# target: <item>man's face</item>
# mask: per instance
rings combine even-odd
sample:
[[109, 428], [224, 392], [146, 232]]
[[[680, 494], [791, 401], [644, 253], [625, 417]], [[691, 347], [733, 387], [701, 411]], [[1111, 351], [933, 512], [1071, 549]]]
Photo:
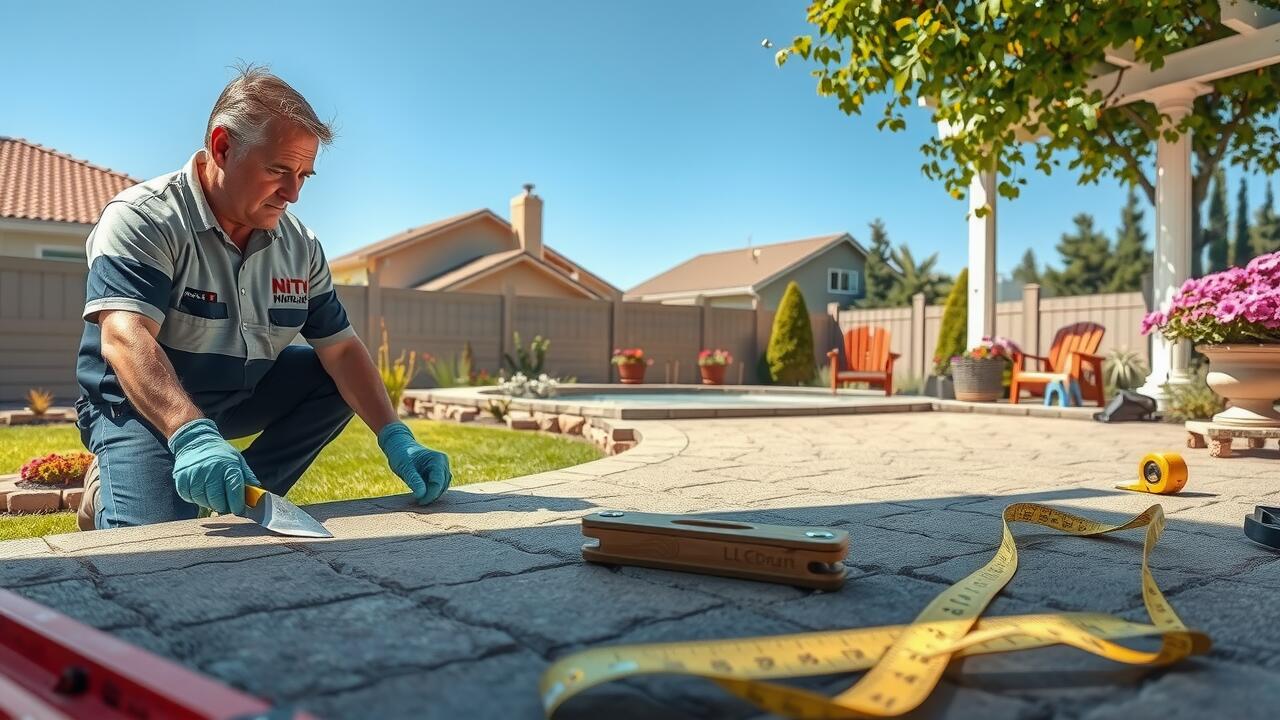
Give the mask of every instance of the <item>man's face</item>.
[[224, 211], [233, 216], [226, 219], [240, 225], [263, 229], [275, 229], [289, 202], [296, 202], [306, 179], [314, 174], [314, 163], [318, 150], [318, 138], [307, 130], [288, 123], [271, 122], [265, 141], [255, 146], [237, 146], [235, 139], [229, 139], [230, 151], [222, 155]]

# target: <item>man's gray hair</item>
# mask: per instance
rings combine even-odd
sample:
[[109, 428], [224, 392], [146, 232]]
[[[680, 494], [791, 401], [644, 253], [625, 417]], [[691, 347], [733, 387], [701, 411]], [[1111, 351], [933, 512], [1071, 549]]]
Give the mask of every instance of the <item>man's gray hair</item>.
[[206, 128], [205, 146], [209, 148], [214, 127], [222, 126], [242, 145], [242, 150], [263, 143], [267, 138], [268, 126], [273, 119], [283, 120], [305, 129], [314, 134], [323, 146], [332, 143], [334, 133], [330, 125], [320, 120], [307, 100], [287, 83], [262, 66], [247, 65], [239, 68], [236, 76], [227, 84], [214, 105]]

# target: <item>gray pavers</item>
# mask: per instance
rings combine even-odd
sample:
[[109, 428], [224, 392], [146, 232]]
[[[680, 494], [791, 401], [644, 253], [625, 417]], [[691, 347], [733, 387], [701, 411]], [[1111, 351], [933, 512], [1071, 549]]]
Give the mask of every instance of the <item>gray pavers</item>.
[[[937, 412], [782, 418], [737, 418], [629, 423], [642, 441], [633, 451], [581, 466], [452, 490], [435, 505], [421, 509], [407, 495], [310, 506], [336, 538], [301, 541], [275, 537], [242, 520], [222, 518], [0, 543], [0, 585], [247, 691], [332, 718], [538, 718], [537, 680], [548, 663], [577, 649], [620, 643], [729, 637], [907, 623], [938, 593], [991, 558], [999, 539], [1001, 511], [1011, 502], [1039, 502], [1116, 523], [1157, 502], [1165, 506], [1168, 530], [1150, 560], [1153, 572], [1181, 617], [1215, 638], [1212, 654], [1159, 671], [1122, 666], [1066, 647], [972, 658], [952, 664], [938, 689], [914, 716], [957, 718], [1131, 718], [1231, 717], [1280, 703], [1280, 648], [1274, 599], [1280, 596], [1280, 555], [1245, 540], [1239, 525], [1254, 503], [1280, 504], [1280, 461], [1273, 452], [1214, 460], [1204, 451], [1184, 450], [1192, 476], [1186, 494], [1165, 498], [1114, 489], [1135, 479], [1138, 459], [1151, 450], [1182, 447], [1183, 431], [1174, 425], [1105, 425], [1070, 420]], [[635, 567], [613, 568], [582, 563], [580, 517], [604, 509], [700, 514], [737, 521], [839, 526], [850, 533], [849, 580], [835, 593]], [[1145, 621], [1139, 582], [1142, 530], [1103, 539], [1073, 538], [1025, 524], [1014, 524], [1022, 568], [988, 615], [1069, 610], [1109, 611]], [[760, 713], [706, 681], [669, 677], [631, 680], [596, 689], [566, 704], [557, 718], [757, 718]], [[825, 676], [797, 682], [801, 686], [834, 695], [857, 678]]]

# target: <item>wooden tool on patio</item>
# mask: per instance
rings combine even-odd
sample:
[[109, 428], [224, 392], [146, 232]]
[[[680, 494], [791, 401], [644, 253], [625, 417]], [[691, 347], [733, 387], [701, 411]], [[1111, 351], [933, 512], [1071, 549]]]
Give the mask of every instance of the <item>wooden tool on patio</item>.
[[832, 528], [800, 527], [728, 521], [688, 516], [636, 512], [604, 511], [583, 517], [583, 534], [598, 541], [583, 546], [583, 559], [597, 563], [631, 565], [733, 577], [828, 590], [838, 589], [845, 580], [846, 569], [842, 562], [848, 551], [848, 532]]

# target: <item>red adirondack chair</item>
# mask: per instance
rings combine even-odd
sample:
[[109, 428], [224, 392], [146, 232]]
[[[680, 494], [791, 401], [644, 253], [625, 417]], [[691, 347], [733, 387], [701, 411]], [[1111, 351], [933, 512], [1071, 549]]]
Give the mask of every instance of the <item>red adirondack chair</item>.
[[[1066, 387], [1068, 382], [1073, 381], [1078, 384], [1083, 400], [1095, 400], [1099, 405], [1103, 405], [1103, 358], [1095, 354], [1104, 336], [1105, 326], [1090, 322], [1081, 322], [1058, 329], [1047, 357], [1021, 353], [1014, 353], [1010, 389], [1010, 403], [1018, 404], [1020, 392], [1025, 389], [1034, 394], [1042, 394], [1048, 384], [1059, 381]], [[1039, 367], [1028, 370], [1023, 361], [1028, 358], [1034, 359]]]
[[843, 336], [844, 346], [844, 366], [841, 370], [839, 349], [833, 349], [827, 353], [830, 362], [832, 390], [834, 395], [841, 383], [856, 382], [865, 382], [874, 387], [883, 387], [886, 396], [893, 394], [893, 363], [901, 354], [890, 352], [890, 333], [887, 329], [859, 326], [846, 331]]

